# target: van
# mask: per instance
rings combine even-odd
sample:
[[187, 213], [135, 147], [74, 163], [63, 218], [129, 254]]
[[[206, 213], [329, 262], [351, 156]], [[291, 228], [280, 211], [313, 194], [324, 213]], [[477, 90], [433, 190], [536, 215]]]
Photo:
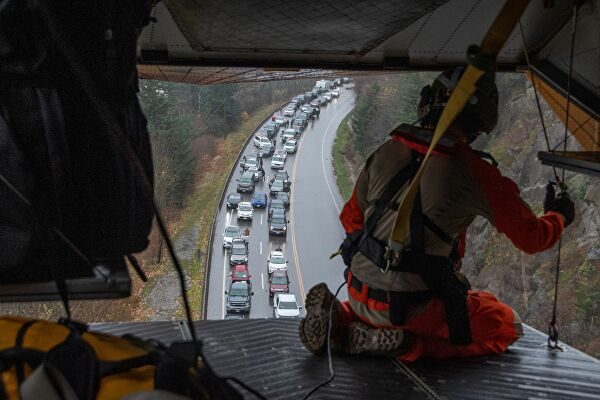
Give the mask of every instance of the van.
[[270, 139], [264, 136], [259, 135], [255, 135], [254, 140], [254, 145], [255, 147], [262, 148], [268, 145], [270, 145], [272, 144]]

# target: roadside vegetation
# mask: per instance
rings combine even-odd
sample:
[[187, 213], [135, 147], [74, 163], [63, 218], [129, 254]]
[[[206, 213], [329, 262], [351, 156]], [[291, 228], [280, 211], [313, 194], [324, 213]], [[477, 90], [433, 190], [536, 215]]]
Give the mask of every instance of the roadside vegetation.
[[338, 129], [332, 152], [334, 170], [341, 196], [345, 199], [350, 197], [356, 176], [370, 153], [388, 138], [389, 132], [400, 123], [412, 124], [417, 120], [416, 107], [420, 90], [434, 75], [429, 73], [409, 73], [400, 75], [383, 76], [375, 78], [359, 78], [355, 79], [356, 106], [340, 125]]
[[[141, 80], [139, 98], [147, 119], [152, 145], [154, 168], [155, 198], [173, 240], [180, 260], [186, 272], [186, 282], [195, 318], [200, 318], [208, 240], [220, 194], [237, 155], [248, 137], [263, 119], [267, 118], [282, 102], [313, 87], [314, 81], [290, 81], [202, 86], [156, 81]], [[149, 280], [144, 285], [132, 269], [132, 297], [119, 300], [83, 301], [72, 302], [71, 307], [74, 318], [87, 322], [135, 321], [177, 319], [183, 316], [179, 286], [165, 245], [154, 226], [148, 248], [137, 257]], [[0, 305], [2, 314], [21, 314], [35, 318], [54, 319], [64, 315], [61, 304], [57, 302]]]
[[[597, 333], [600, 316], [600, 204], [600, 181], [583, 175], [567, 173], [566, 181], [576, 205], [577, 216], [573, 224], [567, 228], [562, 244], [558, 315], [558, 326], [562, 340], [596, 357], [600, 357], [600, 337]], [[526, 323], [545, 333], [551, 316], [557, 252], [556, 248], [536, 255], [527, 255], [517, 250], [504, 235], [498, 234], [487, 221], [477, 218], [468, 231], [467, 251], [462, 267], [474, 287], [492, 292], [515, 309]], [[412, 123], [416, 121], [416, 108], [421, 87], [433, 79], [435, 74], [412, 73], [392, 76], [356, 78], [356, 108], [339, 127], [333, 150], [333, 163], [340, 192], [345, 199], [350, 196], [355, 178], [369, 153], [388, 138], [388, 133], [399, 123]], [[497, 81], [500, 94], [499, 112], [500, 118], [495, 131], [479, 138], [474, 147], [491, 153], [499, 163], [501, 172], [519, 185], [524, 198], [539, 216], [542, 212], [544, 186], [552, 177], [551, 169], [540, 164], [536, 157], [538, 151], [546, 148], [542, 133], [532, 87], [523, 75], [498, 74]], [[565, 127], [543, 102], [543, 112], [551, 144], [560, 143]], [[571, 140], [568, 147], [575, 150], [578, 146]]]

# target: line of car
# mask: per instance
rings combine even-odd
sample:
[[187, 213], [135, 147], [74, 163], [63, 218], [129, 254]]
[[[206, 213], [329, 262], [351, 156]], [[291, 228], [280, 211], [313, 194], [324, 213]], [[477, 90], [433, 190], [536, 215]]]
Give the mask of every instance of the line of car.
[[[334, 97], [333, 92], [337, 92], [336, 97], [340, 94], [334, 83], [319, 85], [322, 81], [318, 81], [314, 89], [310, 92], [294, 97], [281, 115], [274, 115], [270, 120], [253, 139], [254, 146], [258, 150], [255, 154], [243, 156], [240, 162], [241, 175], [237, 180], [236, 192], [227, 194], [226, 203], [228, 209], [236, 210], [236, 221], [253, 221], [254, 213], [259, 209], [267, 209], [268, 232], [270, 236], [286, 236], [288, 228], [287, 210], [290, 206], [291, 184], [289, 173], [284, 169], [288, 154], [296, 153], [300, 136], [308, 124], [308, 121], [319, 117], [321, 108]], [[243, 232], [240, 227], [232, 224], [225, 227], [223, 235], [223, 248], [227, 251], [231, 270], [229, 274], [231, 281], [229, 288], [225, 293], [227, 318], [238, 318], [250, 313], [252, 296], [254, 295], [248, 263], [250, 231], [247, 227]], [[287, 271], [288, 262], [281, 248], [270, 251], [267, 261], [268, 287], [269, 296], [273, 298], [273, 317], [278, 318], [292, 318], [300, 316], [300, 306], [294, 294], [289, 293], [290, 283]], [[275, 171], [268, 183], [268, 193], [255, 191], [256, 183], [265, 181], [264, 159], [271, 157], [270, 168]], [[276, 150], [278, 133], [280, 137], [283, 150]], [[250, 199], [245, 198], [246, 193], [250, 195]]]

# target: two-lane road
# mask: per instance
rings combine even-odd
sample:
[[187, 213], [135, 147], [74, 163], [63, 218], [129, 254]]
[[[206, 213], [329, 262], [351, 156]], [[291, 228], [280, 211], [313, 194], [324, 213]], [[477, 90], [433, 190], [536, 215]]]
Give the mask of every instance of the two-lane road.
[[[215, 233], [214, 245], [211, 254], [212, 259], [207, 310], [207, 319], [223, 319], [226, 314], [224, 293], [230, 285], [228, 254], [222, 247], [222, 234], [227, 225], [238, 225], [242, 230], [248, 227], [251, 232], [249, 243], [249, 269], [252, 276], [253, 295], [250, 318], [273, 317], [272, 302], [268, 294], [267, 259], [271, 250], [281, 247], [288, 261], [288, 273], [290, 280], [290, 293], [295, 293], [302, 306], [307, 291], [316, 283], [324, 281], [334, 290], [342, 281], [343, 264], [340, 257], [329, 261], [329, 255], [336, 250], [343, 238], [343, 231], [338, 220], [339, 210], [342, 204], [331, 168], [331, 150], [337, 128], [343, 119], [354, 106], [354, 92], [343, 88], [340, 96], [321, 109], [320, 117], [310, 123], [301, 135], [298, 153], [288, 155], [285, 166], [291, 178], [291, 205], [288, 214], [289, 225], [286, 237], [270, 237], [268, 233], [267, 210], [255, 209], [252, 222], [237, 222], [236, 210], [227, 210], [225, 202], [219, 212]], [[268, 193], [268, 181], [275, 171], [270, 168], [270, 158], [265, 158], [263, 166], [266, 174], [266, 181], [257, 183], [255, 191]], [[236, 171], [228, 185], [226, 193], [235, 192], [241, 169], [236, 164]], [[245, 155], [255, 154], [256, 150], [251, 142], [244, 151]], [[278, 135], [277, 148], [282, 149]], [[252, 196], [245, 194], [244, 200], [249, 200]]]

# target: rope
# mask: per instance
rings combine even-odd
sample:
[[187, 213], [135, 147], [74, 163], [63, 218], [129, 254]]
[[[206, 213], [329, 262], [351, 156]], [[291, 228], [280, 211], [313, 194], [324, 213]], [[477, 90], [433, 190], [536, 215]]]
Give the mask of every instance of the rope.
[[[522, 42], [525, 57], [527, 65], [528, 72], [532, 82], [536, 103], [547, 147], [549, 152], [551, 148], [541, 106], [535, 81], [535, 76], [532, 69], [528, 52], [526, 44], [526, 40], [522, 25], [519, 19], [519, 26]], [[555, 166], [552, 166], [553, 172], [556, 179], [558, 182], [558, 174]]]
[[330, 374], [328, 379], [318, 384], [306, 394], [302, 399], [305, 400], [312, 396], [316, 391], [332, 382], [335, 378], [335, 371], [333, 365], [333, 360], [331, 350], [331, 335], [333, 315], [333, 309], [335, 305], [337, 297], [340, 291], [346, 284], [345, 280], [337, 289], [334, 295], [334, 299], [331, 303], [329, 311], [329, 318], [327, 336], [327, 345], [328, 365]]
[[415, 385], [419, 387], [430, 399], [435, 400], [442, 400], [442, 398], [428, 385], [415, 373], [404, 363], [398, 359], [394, 359], [394, 362]]
[[[553, 305], [552, 318], [549, 323], [547, 344], [550, 349], [555, 350], [562, 351], [562, 347], [558, 343], [558, 330], [556, 326], [558, 301], [559, 279], [561, 255], [562, 236], [559, 241], [555, 274], [554, 300]], [[570, 102], [572, 73], [574, 53], [574, 49], [576, 29], [578, 13], [577, 3], [575, 3], [573, 7], [573, 24], [571, 36], [570, 49], [569, 67], [567, 85], [567, 97], [564, 135], [563, 144], [563, 152], [566, 152], [568, 135], [568, 129]], [[563, 167], [561, 181], [564, 186], [565, 170]], [[563, 191], [566, 190], [566, 187], [562, 187]]]
[[[556, 326], [557, 316], [559, 281], [562, 241], [562, 237], [558, 241], [557, 259], [555, 272], [554, 298], [553, 302], [552, 317], [549, 323], [547, 344], [549, 349], [562, 351], [562, 347], [558, 343], [558, 330]], [[568, 136], [568, 128], [570, 105], [571, 84], [576, 27], [578, 11], [576, 3], [573, 10], [573, 25], [570, 44], [570, 54], [567, 87], [567, 98], [565, 122], [564, 138], [562, 142], [563, 146], [563, 153], [566, 149]], [[524, 53], [526, 59], [528, 71], [531, 78], [535, 96], [536, 103], [542, 126], [547, 147], [549, 152], [553, 152], [558, 146], [558, 144], [553, 150], [550, 145], [537, 90], [535, 82], [535, 76], [532, 71], [531, 65], [527, 49], [525, 37], [521, 22], [519, 20], [519, 27], [521, 35]], [[566, 185], [564, 184], [565, 174], [565, 168], [562, 169], [562, 177], [559, 178], [556, 168], [552, 166], [555, 179], [562, 191], [566, 191]]]

